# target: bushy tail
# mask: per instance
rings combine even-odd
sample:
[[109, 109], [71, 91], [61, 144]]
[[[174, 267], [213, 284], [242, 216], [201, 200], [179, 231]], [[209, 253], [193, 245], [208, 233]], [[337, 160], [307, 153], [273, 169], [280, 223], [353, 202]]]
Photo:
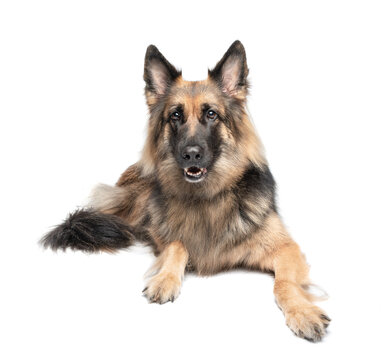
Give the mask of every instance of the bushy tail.
[[82, 209], [76, 211], [68, 216], [66, 220], [44, 236], [40, 242], [46, 248], [50, 248], [54, 250], [70, 248], [74, 250], [80, 250], [88, 252], [107, 251], [113, 251], [128, 247], [134, 239], [132, 232], [129, 226], [123, 222], [120, 218], [114, 215], [106, 214], [90, 209]]

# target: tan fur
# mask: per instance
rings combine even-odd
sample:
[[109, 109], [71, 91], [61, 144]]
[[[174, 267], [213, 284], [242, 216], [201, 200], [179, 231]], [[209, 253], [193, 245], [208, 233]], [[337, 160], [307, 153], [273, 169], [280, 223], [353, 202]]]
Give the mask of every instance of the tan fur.
[[237, 143], [238, 148], [244, 153], [246, 153], [247, 158], [259, 167], [261, 168], [268, 163], [266, 159], [265, 160], [263, 146], [257, 134], [256, 133], [252, 123], [248, 114], [242, 118], [242, 123], [241, 129], [246, 135], [244, 141]]
[[149, 271], [153, 274], [149, 280], [146, 289], [143, 291], [149, 300], [153, 302], [164, 303], [168, 301], [173, 301], [179, 295], [186, 265], [188, 260], [188, 254], [183, 244], [179, 241], [174, 241], [166, 247], [158, 258], [153, 266]]
[[152, 131], [152, 126], [149, 125], [147, 139], [143, 148], [141, 158], [139, 162], [139, 166], [142, 170], [142, 176], [148, 177], [154, 174], [156, 166], [157, 160], [157, 154], [153, 146], [152, 135], [153, 129]]

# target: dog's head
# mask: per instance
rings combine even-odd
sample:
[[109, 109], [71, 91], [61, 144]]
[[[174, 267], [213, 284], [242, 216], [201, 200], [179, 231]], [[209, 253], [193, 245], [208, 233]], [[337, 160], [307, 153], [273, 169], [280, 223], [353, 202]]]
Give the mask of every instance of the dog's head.
[[142, 159], [147, 173], [156, 172], [162, 183], [179, 188], [185, 191], [208, 189], [209, 193], [214, 193], [230, 179], [239, 173], [248, 161], [261, 162], [260, 145], [245, 111], [246, 98], [248, 87], [247, 77], [248, 71], [244, 46], [237, 40], [231, 46], [213, 70], [209, 70], [208, 78], [203, 81], [185, 81], [178, 70], [166, 60], [156, 47], [152, 45], [148, 47], [145, 59], [144, 78], [146, 85], [146, 97], [150, 112], [150, 120], [148, 137]]

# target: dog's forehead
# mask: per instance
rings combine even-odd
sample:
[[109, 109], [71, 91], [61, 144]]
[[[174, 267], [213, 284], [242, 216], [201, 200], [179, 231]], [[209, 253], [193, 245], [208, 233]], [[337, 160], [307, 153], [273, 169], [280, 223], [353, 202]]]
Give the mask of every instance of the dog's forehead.
[[201, 108], [203, 104], [213, 104], [217, 105], [221, 104], [221, 97], [220, 92], [216, 84], [208, 79], [200, 81], [188, 81], [184, 80], [180, 77], [173, 85], [170, 92], [168, 99], [169, 104], [172, 105], [180, 104], [184, 106], [184, 108], [192, 108], [194, 109]]

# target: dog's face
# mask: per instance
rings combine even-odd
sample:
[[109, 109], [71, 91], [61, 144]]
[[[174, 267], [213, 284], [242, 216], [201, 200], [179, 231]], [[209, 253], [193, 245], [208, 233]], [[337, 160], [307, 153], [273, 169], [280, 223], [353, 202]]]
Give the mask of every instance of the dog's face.
[[220, 156], [223, 139], [226, 134], [225, 123], [224, 125], [226, 111], [223, 99], [219, 93], [220, 91], [216, 85], [210, 82], [187, 82], [179, 78], [172, 86], [166, 99], [165, 104], [163, 118], [167, 121], [166, 130], [164, 133], [164, 139], [170, 145], [168, 149], [179, 168], [183, 171], [184, 179], [189, 182], [194, 183], [203, 181], [207, 177], [213, 166]]
[[181, 72], [175, 69], [153, 45], [149, 46], [146, 53], [144, 78], [146, 83], [146, 96], [151, 115], [150, 119], [148, 139], [146, 145], [145, 152], [154, 164], [155, 170], [164, 181], [172, 183], [183, 183], [185, 191], [194, 189], [185, 184], [191, 184], [199, 189], [213, 183], [224, 183], [224, 179], [229, 179], [229, 172], [234, 174], [235, 168], [239, 168], [239, 158], [242, 152], [239, 143], [245, 144], [244, 138], [250, 138], [251, 129], [248, 128], [245, 109], [245, 103], [248, 85], [247, 80], [248, 70], [246, 62], [245, 50], [240, 42], [236, 40], [204, 81], [186, 81], [181, 77]]

